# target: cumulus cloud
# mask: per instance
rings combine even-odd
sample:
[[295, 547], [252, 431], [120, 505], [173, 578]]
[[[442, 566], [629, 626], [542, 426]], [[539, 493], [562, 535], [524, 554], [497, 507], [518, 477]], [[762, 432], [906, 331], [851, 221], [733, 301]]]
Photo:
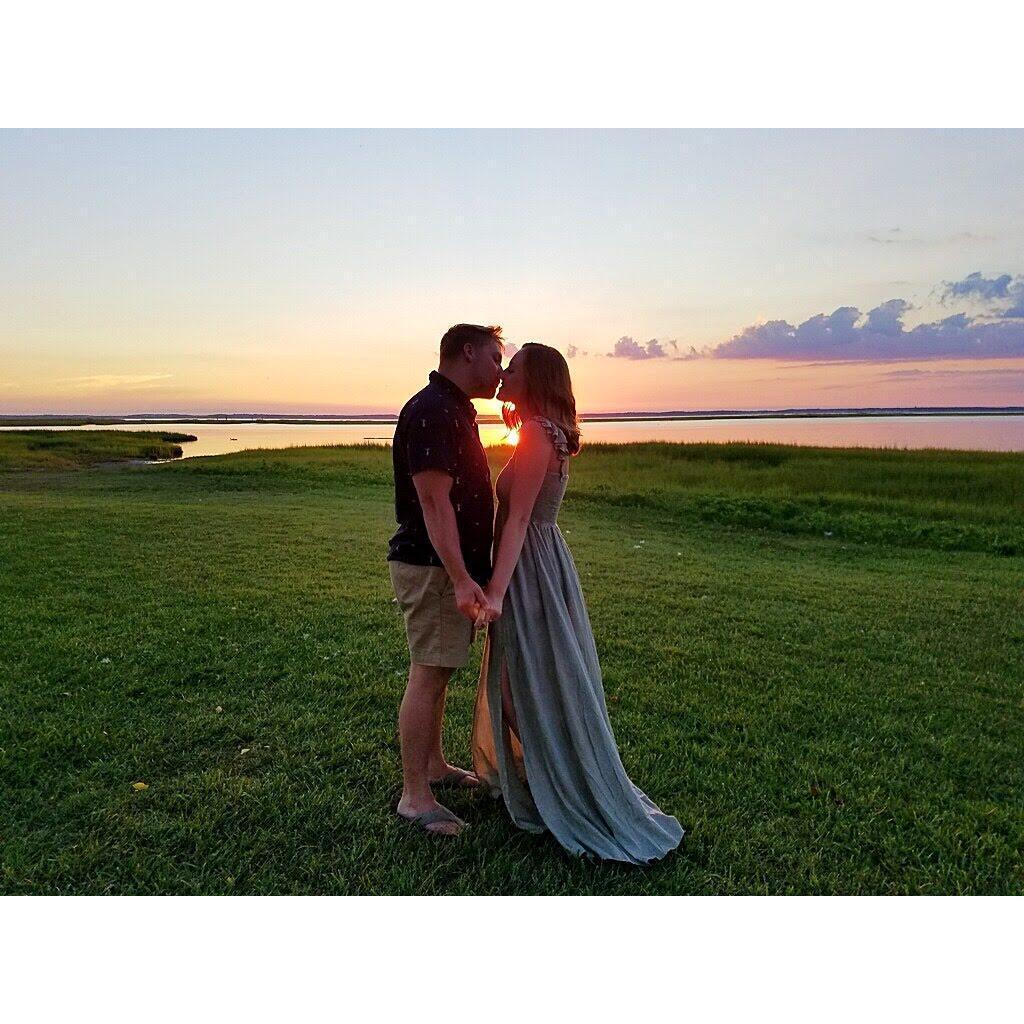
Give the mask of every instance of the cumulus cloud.
[[842, 307], [831, 314], [813, 317], [798, 325], [779, 320], [749, 327], [708, 353], [716, 358], [763, 358], [837, 360], [921, 359], [942, 357], [975, 358], [1024, 357], [1024, 325], [1013, 319], [978, 319], [959, 313], [935, 322], [921, 324], [909, 330], [903, 324], [902, 315], [909, 306], [904, 300], [891, 300], [863, 315], [855, 307]]
[[942, 300], [947, 303], [959, 299], [967, 299], [980, 305], [993, 315], [1012, 318], [1024, 318], [1024, 277], [1004, 274], [989, 278], [978, 272], [973, 272], [961, 280], [952, 282], [943, 282]]
[[797, 324], [781, 319], [751, 325], [724, 342], [699, 349], [691, 345], [682, 351], [675, 341], [652, 339], [643, 345], [628, 336], [620, 337], [609, 356], [631, 360], [668, 359], [676, 360], [769, 358], [794, 361], [806, 365], [810, 360], [830, 365], [849, 363], [945, 358], [1024, 358], [1024, 276], [1004, 274], [989, 278], [976, 271], [959, 281], [941, 283], [939, 295], [944, 304], [956, 300], [981, 308], [979, 316], [961, 312], [907, 329], [904, 319], [915, 307], [904, 298], [892, 298], [863, 313], [855, 306], [842, 306], [830, 313], [821, 313]]
[[901, 359], [1024, 357], [1024, 278], [1006, 274], [988, 279], [977, 271], [959, 281], [942, 283], [942, 301], [972, 301], [984, 307], [986, 316], [971, 316], [962, 312], [908, 329], [903, 318], [914, 307], [904, 299], [891, 299], [863, 314], [854, 306], [841, 307], [830, 314], [819, 314], [797, 325], [781, 319], [751, 326], [704, 354], [717, 358], [751, 358], [814, 359], [828, 362]]
[[669, 347], [673, 353], [678, 351], [677, 342], [673, 340], [661, 341], [657, 339], [650, 339], [645, 346], [635, 341], [632, 337], [623, 336], [615, 344], [613, 352], [608, 354], [614, 358], [623, 358], [631, 360], [641, 360], [666, 358], [670, 356]]
[[1008, 288], [1013, 279], [1010, 274], [1004, 274], [994, 278], [986, 278], [979, 272], [973, 272], [960, 281], [954, 282], [944, 282], [944, 298], [948, 299], [962, 296], [977, 297], [989, 300], [1006, 298], [1008, 294]]
[[903, 331], [902, 316], [913, 307], [903, 299], [892, 299], [869, 311], [865, 325], [868, 330], [884, 335], [897, 336]]

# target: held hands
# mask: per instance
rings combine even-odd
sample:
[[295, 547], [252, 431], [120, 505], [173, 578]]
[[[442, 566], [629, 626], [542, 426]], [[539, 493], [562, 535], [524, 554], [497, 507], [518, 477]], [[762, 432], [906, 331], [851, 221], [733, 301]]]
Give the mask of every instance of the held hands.
[[486, 603], [486, 595], [481, 587], [467, 575], [465, 579], [455, 584], [455, 598], [458, 609], [461, 613], [475, 623], [479, 616], [481, 607]]
[[459, 611], [473, 622], [476, 629], [482, 628], [501, 616], [504, 595], [497, 595], [489, 588], [485, 591], [477, 583], [467, 576], [465, 580], [455, 585], [455, 598]]
[[500, 618], [503, 610], [503, 602], [504, 594], [499, 594], [489, 586], [484, 592], [485, 600], [481, 607], [475, 623], [476, 627], [480, 628]]

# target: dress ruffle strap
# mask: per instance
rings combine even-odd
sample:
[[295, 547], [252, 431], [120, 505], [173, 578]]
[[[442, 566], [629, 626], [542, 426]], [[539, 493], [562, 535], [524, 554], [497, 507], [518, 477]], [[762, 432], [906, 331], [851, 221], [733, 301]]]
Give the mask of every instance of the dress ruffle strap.
[[559, 459], [560, 475], [563, 479], [567, 474], [567, 466], [568, 460], [571, 456], [566, 436], [562, 428], [546, 417], [538, 416], [533, 416], [529, 418], [540, 424], [548, 435]]

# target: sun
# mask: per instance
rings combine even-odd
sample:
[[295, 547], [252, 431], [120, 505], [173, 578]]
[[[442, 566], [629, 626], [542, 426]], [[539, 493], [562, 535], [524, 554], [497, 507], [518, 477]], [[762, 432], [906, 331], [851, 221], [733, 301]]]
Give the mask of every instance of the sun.
[[511, 429], [508, 434], [506, 439], [506, 443], [511, 446], [517, 446], [519, 439], [519, 431], [516, 429]]

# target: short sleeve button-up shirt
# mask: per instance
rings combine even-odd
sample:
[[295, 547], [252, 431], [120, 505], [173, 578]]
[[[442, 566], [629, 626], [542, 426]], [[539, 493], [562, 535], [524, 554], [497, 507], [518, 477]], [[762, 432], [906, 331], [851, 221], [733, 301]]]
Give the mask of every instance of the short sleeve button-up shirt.
[[455, 513], [463, 559], [470, 576], [483, 586], [490, 578], [494, 507], [489, 467], [476, 422], [476, 411], [469, 397], [450, 379], [435, 371], [429, 375], [429, 384], [408, 401], [401, 411], [393, 440], [393, 456], [395, 491], [395, 512], [398, 528], [389, 545], [387, 559], [417, 565], [443, 566], [429, 539], [413, 477], [423, 470], [439, 470], [452, 476], [450, 496]]

